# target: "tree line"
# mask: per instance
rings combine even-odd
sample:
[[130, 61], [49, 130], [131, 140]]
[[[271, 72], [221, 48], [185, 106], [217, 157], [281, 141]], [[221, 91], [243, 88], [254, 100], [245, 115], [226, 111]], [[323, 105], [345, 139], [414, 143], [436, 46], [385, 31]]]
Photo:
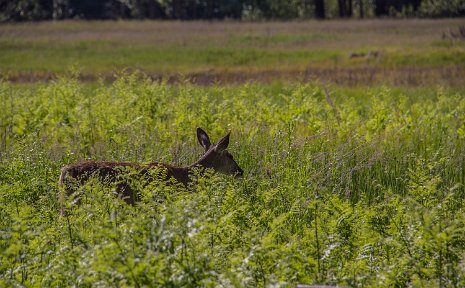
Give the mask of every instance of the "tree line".
[[0, 0], [0, 22], [76, 19], [168, 19], [191, 20], [202, 19], [206, 20], [221, 19], [264, 20], [274, 19], [278, 20], [301, 19], [352, 18], [379, 17], [456, 17], [465, 16], [465, 0], [12, 0]]

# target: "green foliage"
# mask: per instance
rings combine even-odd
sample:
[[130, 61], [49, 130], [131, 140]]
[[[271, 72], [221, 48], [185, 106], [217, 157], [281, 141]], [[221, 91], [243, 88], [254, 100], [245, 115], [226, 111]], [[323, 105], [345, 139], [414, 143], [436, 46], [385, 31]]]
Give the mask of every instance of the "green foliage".
[[[1, 138], [0, 159], [0, 286], [161, 286], [165, 287], [196, 286], [293, 286], [297, 283], [313, 283], [359, 287], [425, 286], [464, 287], [465, 220], [464, 216], [465, 153], [463, 141], [465, 107], [464, 90], [377, 88], [325, 88], [320, 84], [285, 84], [199, 87], [187, 84], [173, 86], [148, 80], [143, 74], [119, 75], [113, 84], [84, 85], [76, 80], [77, 75], [30, 87], [16, 86], [6, 82], [0, 82]], [[72, 197], [65, 202], [66, 216], [60, 217], [59, 191], [57, 184], [60, 166], [86, 158], [145, 162], [154, 161], [186, 165], [196, 160], [203, 151], [195, 139], [195, 129], [202, 126], [214, 141], [232, 129], [230, 150], [246, 173], [242, 180], [212, 173], [201, 177], [194, 171], [192, 187], [166, 186], [158, 180], [145, 187], [128, 171], [127, 177], [140, 199], [135, 206], [127, 205], [113, 193], [113, 189], [93, 180], [79, 187], [80, 206], [74, 205]]]
[[419, 11], [419, 15], [426, 17], [452, 17], [463, 16], [465, 12], [465, 0], [424, 0], [421, 4]]

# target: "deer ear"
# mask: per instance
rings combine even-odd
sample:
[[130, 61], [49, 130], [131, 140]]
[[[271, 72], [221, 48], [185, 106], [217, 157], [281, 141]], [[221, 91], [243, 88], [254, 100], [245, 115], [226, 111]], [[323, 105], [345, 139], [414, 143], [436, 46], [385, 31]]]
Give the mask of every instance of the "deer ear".
[[201, 128], [197, 128], [197, 137], [199, 142], [201, 146], [205, 148], [205, 150], [208, 150], [210, 148], [211, 144], [209, 137], [206, 132], [202, 129]]
[[216, 146], [215, 151], [217, 152], [221, 152], [227, 148], [229, 144], [230, 135], [231, 131], [229, 133], [220, 140]]

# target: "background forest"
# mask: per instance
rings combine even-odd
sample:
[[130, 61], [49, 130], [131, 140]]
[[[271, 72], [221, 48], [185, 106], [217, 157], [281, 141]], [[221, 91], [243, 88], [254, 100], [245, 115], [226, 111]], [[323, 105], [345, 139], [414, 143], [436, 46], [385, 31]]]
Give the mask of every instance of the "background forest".
[[456, 17], [465, 15], [465, 0], [314, 0], [172, 0], [33, 0], [18, 0], [14, 1], [0, 0], [0, 22], [11, 21], [78, 19], [180, 19], [184, 20], [205, 19], [233, 19], [252, 20], [275, 19], [307, 19], [385, 17]]

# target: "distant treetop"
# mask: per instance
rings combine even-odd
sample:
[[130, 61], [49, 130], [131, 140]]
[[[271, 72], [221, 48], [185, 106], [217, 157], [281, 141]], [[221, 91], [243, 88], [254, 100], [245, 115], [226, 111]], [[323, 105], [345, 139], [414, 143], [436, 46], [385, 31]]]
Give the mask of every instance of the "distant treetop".
[[456, 17], [465, 16], [465, 0], [12, 0], [0, 0], [0, 22], [51, 20], [76, 19], [169, 19], [192, 20], [232, 19], [245, 20], [274, 20], [344, 18], [387, 17]]

